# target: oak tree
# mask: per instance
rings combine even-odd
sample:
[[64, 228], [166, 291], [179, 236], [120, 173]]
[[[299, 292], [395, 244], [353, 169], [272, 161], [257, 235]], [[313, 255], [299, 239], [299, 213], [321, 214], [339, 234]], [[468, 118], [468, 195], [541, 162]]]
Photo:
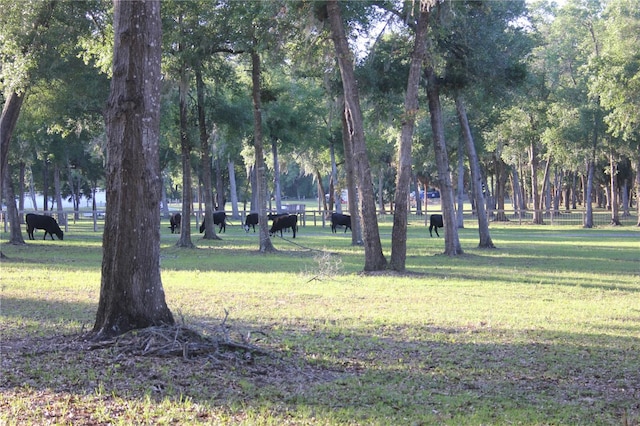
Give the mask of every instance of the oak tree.
[[160, 224], [161, 176], [159, 165], [159, 135], [161, 66], [161, 37], [160, 0], [131, 1], [115, 0], [114, 5], [114, 42], [113, 73], [110, 95], [105, 113], [107, 137], [107, 197], [100, 297], [94, 330], [96, 339], [106, 339], [134, 329], [163, 324], [174, 324], [173, 316], [166, 304], [160, 273]]

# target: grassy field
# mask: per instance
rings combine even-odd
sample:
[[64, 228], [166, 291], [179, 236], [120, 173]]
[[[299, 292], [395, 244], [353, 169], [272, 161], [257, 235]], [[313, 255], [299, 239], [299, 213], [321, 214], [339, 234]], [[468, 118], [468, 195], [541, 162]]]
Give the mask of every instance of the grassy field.
[[[465, 254], [454, 259], [441, 255], [444, 239], [430, 238], [424, 224], [415, 220], [409, 227], [407, 274], [360, 274], [364, 264], [362, 248], [350, 246], [350, 236], [318, 227], [302, 227], [296, 240], [273, 238], [277, 254], [259, 255], [257, 234], [244, 232], [239, 226], [229, 226], [221, 241], [205, 241], [193, 234], [196, 250], [179, 249], [163, 221], [162, 250], [163, 283], [168, 303], [178, 322], [205, 335], [223, 330], [231, 339], [257, 345], [265, 354], [221, 352], [214, 356], [174, 357], [149, 356], [127, 352], [125, 343], [96, 348], [82, 339], [93, 326], [99, 294], [102, 237], [87, 223], [73, 225], [62, 241], [28, 241], [25, 246], [1, 245], [7, 258], [0, 263], [0, 334], [1, 338], [0, 415], [1, 425], [82, 424], [402, 425], [459, 424], [587, 425], [638, 425], [640, 421], [640, 228], [603, 226], [589, 230], [573, 227], [492, 225], [491, 234], [497, 250], [478, 250], [478, 233], [471, 223], [459, 232]], [[391, 224], [385, 220], [381, 224], [384, 252], [389, 257]]]

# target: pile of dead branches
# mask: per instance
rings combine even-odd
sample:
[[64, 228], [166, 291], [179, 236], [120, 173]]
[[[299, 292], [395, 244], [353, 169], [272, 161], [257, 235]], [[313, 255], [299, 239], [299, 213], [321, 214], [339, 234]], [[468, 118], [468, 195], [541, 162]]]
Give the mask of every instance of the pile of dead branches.
[[197, 326], [201, 331], [196, 330], [183, 324], [156, 326], [143, 329], [133, 330], [110, 340], [91, 343], [90, 349], [101, 349], [110, 347], [117, 351], [119, 355], [171, 357], [179, 356], [187, 360], [197, 357], [206, 356], [220, 359], [239, 358], [251, 362], [256, 355], [268, 355], [267, 351], [251, 343], [251, 334], [240, 336], [240, 340], [233, 340], [230, 336], [229, 331], [224, 322], [215, 328], [204, 325]]

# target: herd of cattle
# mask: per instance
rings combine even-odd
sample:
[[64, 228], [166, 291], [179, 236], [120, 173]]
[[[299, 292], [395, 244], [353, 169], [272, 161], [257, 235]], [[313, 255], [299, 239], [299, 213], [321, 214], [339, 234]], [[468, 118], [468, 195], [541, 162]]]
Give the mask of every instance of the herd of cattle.
[[[50, 216], [29, 213], [26, 216], [27, 232], [30, 240], [34, 239], [34, 230], [41, 229], [45, 231], [43, 240], [48, 233], [53, 241], [54, 234], [61, 240], [63, 240], [63, 232], [54, 218]], [[273, 222], [269, 232], [270, 236], [274, 236], [279, 230], [281, 238], [285, 230], [291, 230], [294, 239], [298, 230], [297, 222], [298, 218], [295, 214], [282, 213], [284, 214], [269, 214], [267, 218]], [[331, 218], [331, 231], [336, 234], [338, 227], [345, 227], [345, 232], [352, 229], [351, 220], [351, 216], [339, 213], [332, 213]], [[431, 237], [434, 228], [438, 237], [439, 237], [438, 229], [444, 226], [442, 214], [432, 214], [430, 218], [429, 232]], [[227, 221], [225, 212], [214, 212], [213, 217], [214, 225], [219, 225], [219, 232], [226, 232], [226, 223]], [[172, 234], [180, 232], [181, 220], [181, 213], [176, 213], [171, 215], [169, 228]], [[258, 223], [258, 213], [251, 213], [246, 216], [244, 226], [246, 233], [252, 228], [255, 233], [255, 227]], [[205, 229], [205, 220], [203, 220], [198, 232], [203, 233]]]

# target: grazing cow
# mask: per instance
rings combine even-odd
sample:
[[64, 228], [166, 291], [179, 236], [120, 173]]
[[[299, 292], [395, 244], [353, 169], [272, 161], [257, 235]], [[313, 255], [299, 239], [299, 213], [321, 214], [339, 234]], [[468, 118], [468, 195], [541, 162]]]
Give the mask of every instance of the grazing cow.
[[268, 216], [268, 220], [270, 220], [274, 221], [279, 218], [282, 217], [288, 216], [290, 214], [286, 213], [268, 213], [267, 218]]
[[257, 225], [259, 220], [258, 213], [251, 213], [246, 216], [244, 227], [246, 232], [249, 232], [250, 227], [252, 227], [255, 233], [255, 225]]
[[181, 219], [181, 213], [175, 213], [170, 216], [170, 225], [171, 233], [180, 233]]
[[434, 214], [430, 216], [430, 223], [429, 230], [431, 238], [432, 236], [432, 230], [435, 228], [436, 233], [439, 238], [438, 228], [442, 228], [444, 226], [443, 223], [443, 216], [440, 214]]
[[338, 213], [332, 213], [331, 218], [331, 228], [333, 233], [337, 232], [336, 228], [339, 226], [344, 226], [346, 234], [347, 229], [351, 229], [351, 217], [352, 216]]
[[[226, 232], [226, 214], [225, 211], [213, 212], [214, 225], [219, 225], [220, 227], [218, 232]], [[205, 229], [205, 221], [204, 219], [199, 229], [199, 233], [203, 233]]]
[[53, 233], [57, 236], [59, 240], [63, 240], [63, 232], [54, 218], [49, 216], [43, 215], [39, 215], [30, 213], [26, 215], [27, 231], [30, 240], [34, 240], [34, 229], [42, 229], [45, 231], [43, 239], [46, 239], [47, 232], [50, 236], [53, 241]]
[[274, 219], [273, 224], [269, 232], [272, 236], [279, 230], [282, 238], [282, 231], [285, 229], [291, 228], [293, 233], [293, 238], [295, 238], [297, 229], [297, 215], [293, 214], [294, 215], [288, 215], [277, 217], [279, 218]]

